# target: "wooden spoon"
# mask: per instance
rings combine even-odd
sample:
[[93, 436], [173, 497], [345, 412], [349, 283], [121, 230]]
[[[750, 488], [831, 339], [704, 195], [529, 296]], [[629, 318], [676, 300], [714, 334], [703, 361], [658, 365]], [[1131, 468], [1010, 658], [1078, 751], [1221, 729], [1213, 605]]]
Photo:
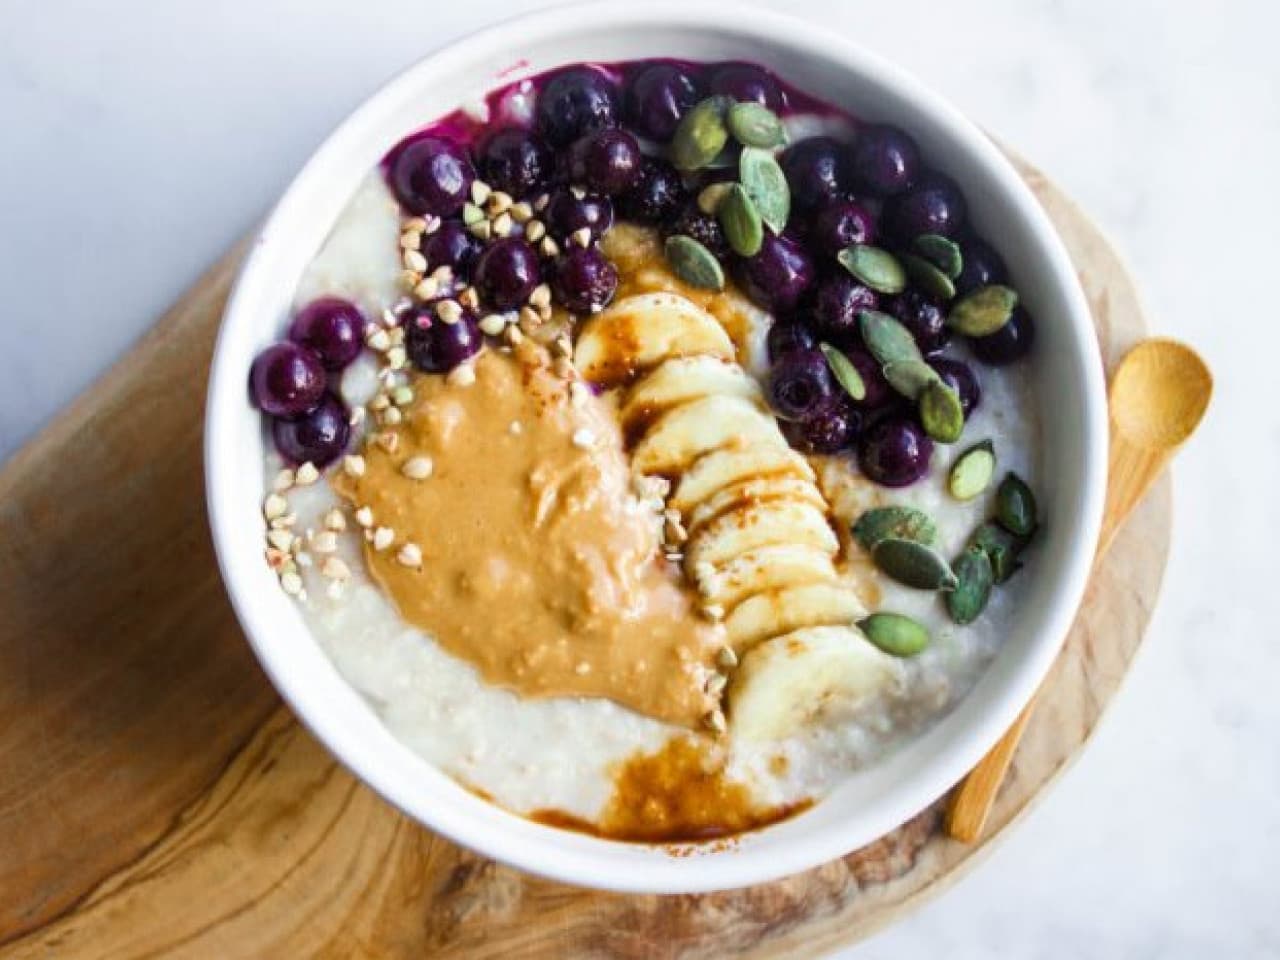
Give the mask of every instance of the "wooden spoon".
[[[1212, 376], [1202, 358], [1188, 346], [1170, 339], [1154, 338], [1139, 343], [1125, 356], [1114, 374], [1109, 391], [1110, 433], [1108, 487], [1096, 558], [1104, 555], [1120, 527], [1163, 470], [1180, 445], [1188, 439], [1203, 419], [1212, 391]], [[1035, 704], [1034, 697], [1000, 740], [969, 773], [952, 795], [946, 819], [947, 834], [958, 840], [969, 843], [979, 838]]]

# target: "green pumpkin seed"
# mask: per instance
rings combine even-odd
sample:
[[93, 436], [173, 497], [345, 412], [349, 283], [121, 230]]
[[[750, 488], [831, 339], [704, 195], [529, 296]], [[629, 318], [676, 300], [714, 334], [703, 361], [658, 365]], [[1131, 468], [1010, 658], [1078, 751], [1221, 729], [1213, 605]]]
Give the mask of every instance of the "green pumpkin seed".
[[762, 219], [776, 235], [785, 228], [790, 212], [791, 200], [789, 187], [785, 175], [774, 156], [767, 150], [749, 146], [743, 148], [738, 161], [740, 182], [758, 210]]
[[761, 248], [763, 241], [763, 223], [759, 212], [747, 192], [738, 184], [733, 184], [720, 202], [717, 215], [729, 245], [737, 255], [747, 257], [755, 255]]
[[883, 612], [872, 614], [856, 624], [870, 642], [882, 651], [893, 656], [904, 657], [914, 656], [928, 647], [930, 642], [930, 635], [925, 627], [907, 616], [894, 613]]
[[1014, 473], [1010, 472], [1003, 479], [997, 491], [997, 521], [1009, 532], [1020, 537], [1029, 537], [1036, 529], [1036, 504], [1034, 496], [1028, 485]]
[[775, 148], [785, 145], [787, 141], [785, 129], [779, 117], [763, 105], [753, 101], [734, 104], [728, 111], [726, 122], [729, 131], [743, 146], [762, 148]]
[[893, 317], [878, 311], [862, 311], [859, 316], [859, 324], [864, 342], [877, 361], [884, 366], [910, 361], [923, 362], [923, 357], [918, 346], [908, 329]]
[[724, 96], [713, 96], [698, 103], [681, 118], [671, 143], [671, 159], [676, 168], [689, 173], [709, 165], [720, 153], [727, 143], [729, 135], [725, 122], [726, 114], [732, 104], [732, 99]]
[[957, 580], [946, 561], [932, 549], [913, 540], [890, 537], [880, 540], [872, 550], [872, 558], [877, 567], [888, 576], [898, 582], [917, 589], [950, 591], [956, 587]]
[[957, 587], [946, 596], [946, 606], [953, 621], [962, 625], [971, 623], [982, 613], [988, 602], [994, 581], [993, 566], [987, 554], [980, 548], [970, 547], [958, 558], [953, 566], [958, 582]]
[[940, 382], [938, 373], [925, 362], [909, 360], [885, 365], [882, 369], [883, 375], [892, 388], [910, 400], [918, 400], [923, 394], [924, 390], [932, 384]]
[[716, 258], [704, 245], [690, 237], [683, 235], [673, 235], [667, 239], [664, 245], [664, 253], [674, 273], [683, 281], [694, 287], [718, 291], [724, 288], [725, 278], [722, 266]]
[[819, 343], [819, 347], [825, 358], [834, 378], [844, 391], [854, 400], [863, 400], [866, 395], [866, 386], [857, 369], [844, 353], [826, 343]]
[[948, 490], [955, 499], [965, 501], [974, 499], [987, 489], [993, 477], [996, 464], [993, 443], [989, 440], [985, 440], [969, 448], [956, 459], [948, 474]]
[[951, 239], [935, 234], [923, 234], [915, 238], [914, 247], [918, 253], [937, 267], [953, 281], [958, 278], [963, 268], [963, 261], [960, 247]]
[[696, 201], [697, 205], [701, 212], [710, 216], [716, 215], [720, 204], [735, 184], [730, 182], [717, 182], [709, 185], [702, 189], [698, 195]]
[[927, 433], [933, 440], [943, 443], [953, 443], [961, 437], [964, 425], [963, 408], [957, 392], [937, 378], [926, 385], [919, 395], [918, 406], [921, 423]]
[[854, 244], [839, 252], [837, 258], [843, 267], [857, 279], [871, 289], [884, 294], [897, 294], [906, 288], [906, 274], [901, 263], [889, 252], [880, 248], [864, 244]]
[[967, 336], [979, 337], [991, 335], [1001, 329], [1009, 320], [1018, 302], [1017, 293], [1009, 287], [997, 284], [978, 288], [954, 304], [946, 320], [949, 327]]
[[979, 527], [970, 540], [970, 546], [981, 550], [986, 553], [991, 563], [996, 583], [1004, 583], [1021, 567], [1018, 557], [1026, 542], [1015, 537], [996, 523], [988, 522]]
[[930, 261], [922, 257], [907, 253], [901, 253], [899, 258], [909, 278], [924, 292], [937, 299], [945, 301], [950, 300], [956, 295], [956, 289], [950, 277]]
[[937, 534], [936, 524], [930, 516], [913, 506], [892, 505], [872, 509], [863, 513], [851, 528], [852, 535], [863, 548], [870, 551], [882, 540], [890, 538], [910, 540], [929, 547], [935, 542]]

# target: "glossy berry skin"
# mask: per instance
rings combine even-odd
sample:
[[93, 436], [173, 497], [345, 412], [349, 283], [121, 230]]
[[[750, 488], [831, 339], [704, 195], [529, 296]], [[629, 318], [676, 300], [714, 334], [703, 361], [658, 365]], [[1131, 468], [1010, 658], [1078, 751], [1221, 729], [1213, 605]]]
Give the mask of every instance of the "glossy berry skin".
[[739, 102], [757, 102], [776, 112], [782, 109], [785, 105], [782, 93], [776, 81], [764, 70], [755, 64], [736, 62], [726, 62], [711, 67], [708, 83], [709, 93], [726, 95]]
[[693, 203], [688, 203], [679, 215], [670, 224], [665, 232], [667, 236], [679, 234], [688, 236], [702, 244], [714, 255], [722, 260], [728, 256], [729, 248], [723, 229], [716, 217], [704, 213]]
[[812, 260], [799, 242], [788, 237], [774, 235], [766, 230], [760, 251], [752, 257], [738, 259], [738, 280], [744, 292], [759, 305], [777, 314], [784, 314], [795, 309], [814, 281], [815, 269]]
[[356, 306], [348, 301], [334, 297], [326, 297], [311, 302], [299, 312], [290, 326], [289, 339], [307, 348], [317, 356], [325, 370], [340, 371], [353, 362], [363, 349], [364, 317]]
[[799, 141], [786, 150], [781, 156], [781, 164], [790, 188], [793, 206], [801, 213], [811, 213], [842, 197], [850, 188], [845, 147], [834, 139], [820, 136]]
[[435, 232], [424, 237], [420, 251], [427, 260], [429, 272], [443, 266], [449, 266], [459, 278], [467, 276], [482, 248], [481, 242], [469, 232], [463, 224], [457, 221], [443, 221]]
[[485, 140], [478, 153], [478, 166], [483, 179], [493, 188], [507, 193], [517, 198], [529, 195], [549, 181], [555, 169], [554, 158], [548, 146], [535, 133], [516, 127], [507, 127], [497, 131]]
[[872, 481], [886, 487], [902, 487], [917, 481], [927, 473], [934, 445], [917, 423], [905, 416], [894, 415], [879, 420], [863, 432], [858, 447], [858, 459], [861, 470]]
[[766, 342], [768, 357], [771, 363], [776, 363], [783, 357], [793, 352], [814, 350], [817, 345], [816, 339], [808, 328], [799, 323], [790, 321], [778, 321], [771, 326], [767, 335]]
[[860, 431], [862, 419], [860, 413], [840, 398], [833, 398], [803, 422], [784, 422], [782, 426], [783, 432], [791, 445], [807, 453], [834, 454], [849, 447], [856, 441]]
[[427, 373], [446, 373], [476, 354], [484, 342], [475, 315], [465, 310], [458, 323], [448, 324], [435, 317], [429, 307], [417, 307], [407, 313], [402, 320], [406, 335], [405, 340], [406, 351], [412, 363], [420, 370]]
[[557, 73], [548, 80], [538, 96], [536, 112], [536, 123], [539, 133], [554, 147], [565, 147], [589, 132], [617, 126], [620, 118], [620, 97], [616, 84], [602, 72], [589, 67], [571, 67]]
[[275, 417], [288, 418], [301, 417], [316, 408], [324, 393], [326, 382], [325, 371], [319, 356], [311, 350], [294, 342], [281, 342], [268, 347], [259, 354], [251, 367], [250, 383], [253, 400], [263, 411]]
[[981, 362], [991, 366], [1001, 366], [1013, 363], [1027, 355], [1031, 349], [1035, 335], [1034, 324], [1030, 315], [1023, 306], [1018, 306], [1014, 310], [1010, 320], [997, 332], [986, 337], [972, 338], [969, 343], [973, 353]]
[[983, 286], [1008, 282], [1008, 273], [1003, 260], [997, 251], [986, 241], [976, 236], [968, 238], [961, 242], [962, 269], [955, 283], [958, 294], [962, 295]]
[[898, 194], [910, 187], [919, 174], [919, 151], [914, 141], [900, 129], [887, 125], [870, 125], [860, 129], [852, 151], [852, 171], [859, 187], [872, 195], [886, 197]]
[[276, 419], [272, 426], [273, 439], [276, 449], [284, 459], [296, 465], [309, 462], [322, 469], [335, 461], [345, 452], [350, 433], [348, 412], [342, 401], [327, 392], [312, 411], [296, 420]]
[[465, 148], [450, 140], [434, 136], [423, 136], [404, 144], [397, 149], [389, 164], [388, 181], [392, 191], [403, 208], [414, 214], [448, 217], [458, 213], [469, 198], [471, 185], [475, 178], [475, 171]]
[[897, 395], [884, 376], [881, 366], [869, 352], [861, 348], [853, 348], [843, 351], [858, 372], [863, 382], [865, 394], [861, 400], [848, 400], [852, 405], [860, 410], [871, 411], [885, 407], [896, 400]]
[[935, 234], [951, 236], [957, 233], [965, 221], [966, 204], [958, 188], [950, 178], [938, 173], [931, 173], [921, 178], [915, 186], [886, 203], [885, 216], [886, 232], [900, 243], [908, 243], [920, 234]]
[[650, 224], [661, 223], [674, 217], [687, 201], [688, 197], [680, 175], [670, 163], [656, 158], [644, 158], [637, 182], [617, 199], [619, 211], [624, 218]]
[[546, 224], [553, 235], [563, 242], [579, 229], [586, 227], [590, 229], [593, 240], [598, 240], [612, 227], [614, 219], [613, 205], [608, 197], [587, 194], [580, 198], [565, 188], [552, 195], [545, 213]]
[[966, 419], [981, 403], [981, 385], [971, 366], [962, 361], [947, 357], [930, 358], [929, 363], [947, 385], [957, 392]]
[[541, 280], [541, 271], [538, 257], [532, 246], [521, 238], [507, 237], [489, 244], [477, 260], [474, 273], [476, 284], [488, 304], [498, 310], [509, 310], [524, 305], [533, 290]]
[[822, 207], [814, 217], [809, 232], [808, 239], [816, 255], [823, 256], [834, 256], [853, 243], [874, 243], [877, 234], [875, 218], [867, 207], [855, 201], [844, 199], [835, 199]]
[[862, 311], [879, 309], [879, 295], [843, 271], [830, 273], [820, 280], [809, 299], [810, 324], [817, 336], [839, 345], [847, 345], [859, 341], [859, 315]]
[[943, 309], [933, 300], [916, 290], [908, 290], [890, 299], [885, 311], [900, 321], [913, 336], [922, 353], [929, 355], [936, 353], [945, 347], [950, 340], [950, 330], [945, 326], [946, 315]]
[[570, 176], [573, 183], [585, 186], [592, 191], [614, 197], [628, 190], [635, 185], [641, 174], [642, 157], [638, 143], [633, 135], [623, 129], [605, 129], [585, 135], [573, 144], [569, 153]]
[[818, 350], [794, 350], [783, 355], [774, 365], [770, 373], [768, 392], [770, 403], [779, 416], [793, 420], [804, 420], [816, 413], [818, 409], [829, 402], [833, 394], [834, 385], [826, 358]]
[[557, 261], [552, 282], [552, 288], [558, 302], [575, 314], [595, 313], [607, 306], [616, 292], [618, 284], [618, 273], [612, 263], [596, 248], [572, 247]]
[[627, 83], [625, 97], [625, 114], [630, 125], [640, 135], [652, 140], [665, 143], [671, 139], [681, 118], [700, 98], [696, 81], [688, 71], [674, 64], [656, 63], [642, 68], [631, 76]]

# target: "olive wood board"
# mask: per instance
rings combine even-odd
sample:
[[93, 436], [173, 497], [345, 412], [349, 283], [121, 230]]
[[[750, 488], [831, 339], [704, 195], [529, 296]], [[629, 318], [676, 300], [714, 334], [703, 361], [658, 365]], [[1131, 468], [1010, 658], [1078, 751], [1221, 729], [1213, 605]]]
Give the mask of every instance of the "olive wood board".
[[[1171, 500], [1167, 477], [1136, 512], [1094, 574], [1082, 610], [1045, 686], [981, 843], [967, 847], [943, 837], [942, 799], [875, 843], [819, 868], [773, 883], [706, 896], [628, 896], [590, 891], [536, 878], [471, 853], [406, 818], [354, 778], [293, 718], [260, 670], [232, 614], [212, 556], [202, 483], [201, 428], [207, 367], [223, 303], [245, 248], [241, 245], [210, 270], [111, 371], [0, 470], [0, 958], [260, 957], [811, 957], [864, 937], [947, 885], [1022, 814], [1083, 746], [1132, 661], [1155, 602], [1170, 540]], [[1060, 230], [1080, 272], [1109, 369], [1147, 329], [1129, 274], [1096, 226], [1039, 171], [1020, 163], [1022, 173]]]

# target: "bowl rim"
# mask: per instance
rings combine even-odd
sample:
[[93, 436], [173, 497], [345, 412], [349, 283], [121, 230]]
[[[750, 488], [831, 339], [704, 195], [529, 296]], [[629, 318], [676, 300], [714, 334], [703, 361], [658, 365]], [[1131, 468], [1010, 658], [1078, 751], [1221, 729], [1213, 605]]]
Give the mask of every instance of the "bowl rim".
[[[753, 7], [746, 18], [741, 5], [709, 0], [650, 3], [642, 7], [592, 0], [552, 7], [482, 28], [427, 54], [387, 81], [338, 124], [290, 183], [259, 230], [228, 298], [213, 355], [206, 408], [204, 456], [209, 520], [219, 568], [238, 621], [272, 683], [299, 720], [344, 765], [401, 812], [458, 843], [529, 872], [576, 885], [634, 893], [701, 893], [765, 882], [820, 865], [890, 831], [940, 796], [992, 747], [1035, 692], [1056, 657], [1084, 595], [1100, 528], [1106, 481], [1107, 417], [1102, 365], [1088, 306], [1069, 256], [1044, 210], [1003, 153], [957, 108], [900, 67], [851, 40], [785, 14]], [[229, 541], [227, 522], [233, 511], [221, 478], [237, 466], [222, 455], [222, 442], [232, 431], [233, 405], [244, 404], [244, 376], [231, 357], [230, 330], [253, 320], [251, 281], [262, 268], [268, 245], [281, 243], [279, 226], [295, 196], [307, 192], [373, 119], [419, 83], [418, 77], [446, 68], [449, 59], [473, 59], [483, 51], [509, 52], [513, 34], [534, 45], [577, 30], [585, 20], [598, 30], [657, 25], [707, 32], [726, 30], [788, 48], [789, 55], [809, 52], [839, 62], [870, 85], [891, 89], [963, 145], [974, 162], [992, 176], [1040, 243], [1039, 253], [1063, 313], [1070, 318], [1082, 386], [1084, 444], [1088, 452], [1078, 520], [1070, 532], [1069, 559], [1053, 593], [1052, 607], [1019, 665], [981, 716], [971, 721], [963, 744], [899, 790], [896, 802], [883, 803], [841, 827], [802, 838], [764, 856], [752, 856], [750, 843], [730, 849], [730, 855], [654, 858], [641, 871], [609, 848], [634, 845], [593, 839], [585, 851], [556, 843], [561, 830], [534, 824], [463, 791], [472, 802], [430, 803], [413, 794], [322, 710], [289, 668], [294, 653], [274, 637], [246, 564], [259, 558], [239, 556]], [[495, 824], [532, 826], [534, 830], [495, 829]], [[432, 766], [438, 778], [454, 782]]]

